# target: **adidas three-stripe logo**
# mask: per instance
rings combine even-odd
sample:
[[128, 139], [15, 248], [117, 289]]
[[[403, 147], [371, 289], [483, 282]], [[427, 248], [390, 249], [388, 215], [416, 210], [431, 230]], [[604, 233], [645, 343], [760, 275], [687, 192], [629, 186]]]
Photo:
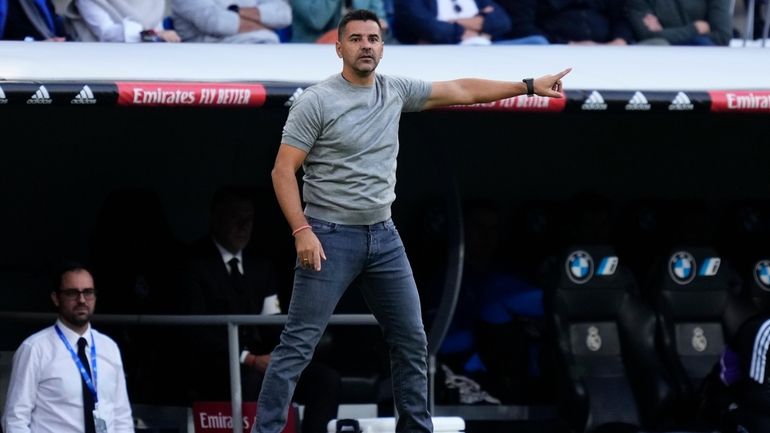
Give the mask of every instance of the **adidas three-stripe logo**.
[[41, 85], [35, 93], [27, 100], [27, 104], [51, 104], [52, 100], [45, 86]]
[[289, 107], [291, 107], [296, 100], [304, 91], [304, 89], [298, 87], [289, 99], [285, 102], [284, 106]]
[[76, 97], [69, 102], [72, 104], [96, 104], [96, 100], [92, 91], [88, 85], [84, 85], [80, 92], [75, 96]]
[[651, 107], [643, 93], [639, 91], [636, 91], [625, 107], [626, 110], [640, 110], [644, 111], [646, 110], [650, 110]]
[[597, 91], [592, 91], [592, 92], [582, 105], [581, 108], [583, 110], [607, 110], [607, 105], [601, 94]]
[[672, 101], [668, 108], [671, 111], [684, 111], [693, 110], [694, 107], [689, 98], [684, 92], [678, 92], [674, 99]]

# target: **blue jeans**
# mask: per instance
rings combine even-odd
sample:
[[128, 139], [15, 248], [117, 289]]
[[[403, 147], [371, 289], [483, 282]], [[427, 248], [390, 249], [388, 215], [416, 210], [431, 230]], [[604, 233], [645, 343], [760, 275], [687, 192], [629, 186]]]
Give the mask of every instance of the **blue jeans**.
[[296, 265], [293, 291], [287, 321], [266, 373], [258, 402], [257, 420], [252, 433], [279, 433], [285, 425], [287, 412], [298, 378], [311, 359], [314, 351], [340, 298], [351, 283], [358, 278], [364, 299], [381, 326], [389, 348], [395, 405], [398, 413], [396, 433], [431, 433], [433, 428], [427, 402], [427, 341], [422, 321], [419, 298], [412, 271], [399, 235], [391, 220], [367, 226], [342, 225], [311, 218], [307, 219], [322, 245], [327, 258], [320, 272]]
[[716, 46], [716, 44], [709, 36], [705, 35], [697, 35], [690, 39], [679, 43], [673, 44], [671, 45], [686, 46]]
[[494, 45], [548, 45], [549, 43], [548, 39], [541, 35], [531, 35], [527, 36], [513, 39], [496, 40], [491, 43]]

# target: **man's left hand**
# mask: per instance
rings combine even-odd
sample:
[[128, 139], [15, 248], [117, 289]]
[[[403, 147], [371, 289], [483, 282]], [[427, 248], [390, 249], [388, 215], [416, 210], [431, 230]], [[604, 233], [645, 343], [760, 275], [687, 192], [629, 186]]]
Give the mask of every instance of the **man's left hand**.
[[535, 79], [533, 83], [534, 89], [534, 93], [539, 96], [558, 98], [562, 98], [562, 78], [570, 72], [572, 68], [568, 68], [554, 75], [546, 75]]

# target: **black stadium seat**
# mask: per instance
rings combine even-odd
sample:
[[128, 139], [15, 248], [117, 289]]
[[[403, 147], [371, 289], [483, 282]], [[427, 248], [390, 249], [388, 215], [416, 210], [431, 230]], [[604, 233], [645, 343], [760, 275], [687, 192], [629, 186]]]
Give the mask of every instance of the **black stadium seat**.
[[638, 296], [635, 279], [625, 267], [621, 265], [613, 249], [606, 246], [582, 246], [570, 248], [559, 260], [552, 261], [547, 268], [548, 305], [558, 345], [557, 352], [561, 364], [556, 372], [563, 375], [558, 381], [560, 394], [559, 413], [575, 432], [617, 432], [636, 431], [641, 426], [655, 421], [658, 409], [670, 391], [654, 347], [655, 315], [651, 308], [643, 303]]
[[717, 253], [714, 249], [703, 247], [677, 247], [659, 261], [651, 275], [647, 294], [653, 300], [658, 318], [658, 347], [662, 354], [667, 370], [672, 374], [675, 398], [666, 410], [667, 415], [666, 426], [693, 430], [708, 430], [715, 427], [702, 423], [702, 414], [698, 413], [698, 399], [706, 378], [719, 361], [728, 335], [725, 319], [731, 297], [738, 292], [740, 285], [738, 276]]

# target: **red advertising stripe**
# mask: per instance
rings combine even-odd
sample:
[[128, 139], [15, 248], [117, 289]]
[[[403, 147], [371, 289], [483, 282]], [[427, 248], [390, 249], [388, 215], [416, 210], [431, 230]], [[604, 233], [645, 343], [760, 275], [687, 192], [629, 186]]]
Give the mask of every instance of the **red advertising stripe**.
[[[232, 424], [231, 403], [229, 402], [193, 402], [193, 407], [194, 429], [195, 433], [232, 433]], [[256, 416], [257, 406], [255, 402], [245, 402], [242, 404], [243, 428], [243, 432], [250, 432], [254, 423]], [[297, 428], [296, 421], [297, 417], [296, 406], [290, 405], [287, 419], [287, 424], [281, 433], [297, 433]]]
[[260, 107], [264, 104], [266, 97], [266, 91], [263, 84], [230, 83], [182, 83], [160, 82], [118, 82], [118, 105], [143, 106], [207, 106]]
[[563, 111], [566, 105], [566, 96], [559, 98], [552, 98], [536, 96], [530, 96], [523, 95], [504, 99], [488, 103], [482, 103], [470, 105], [446, 107], [450, 110], [475, 111], [510, 111], [533, 112], [559, 112]]
[[770, 90], [762, 90], [760, 91], [708, 91], [711, 101], [711, 112], [732, 112], [755, 113], [770, 113]]

